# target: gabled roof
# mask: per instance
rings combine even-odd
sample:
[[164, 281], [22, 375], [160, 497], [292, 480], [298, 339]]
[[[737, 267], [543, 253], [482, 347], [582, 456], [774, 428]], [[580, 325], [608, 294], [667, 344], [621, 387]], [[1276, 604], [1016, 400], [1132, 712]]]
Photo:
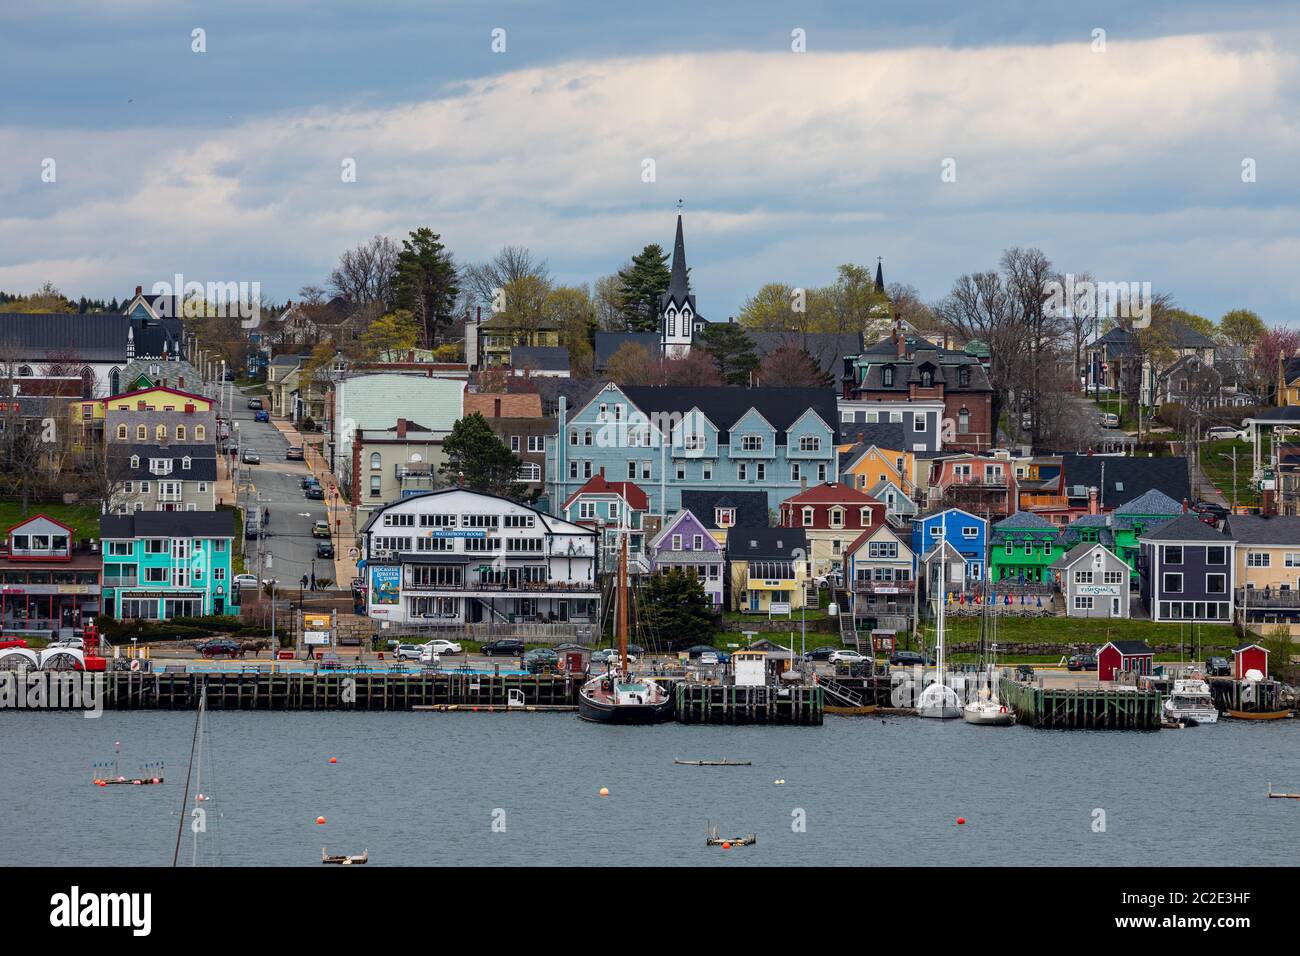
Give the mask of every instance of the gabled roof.
[[110, 402], [118, 401], [149, 393], [162, 392], [188, 399], [211, 403], [214, 401], [204, 396], [161, 385], [155, 385], [145, 388], [109, 396], [100, 400], [105, 406]]
[[720, 429], [719, 442], [727, 443], [729, 429], [752, 409], [769, 422], [776, 431], [778, 444], [783, 443], [786, 430], [811, 408], [831, 430], [834, 441], [839, 422], [835, 392], [829, 388], [785, 388], [773, 387], [751, 388], [728, 386], [625, 386], [620, 389], [632, 403], [645, 414], [652, 415], [657, 412], [672, 412], [685, 413], [696, 407]]
[[887, 530], [902, 547], [907, 549], [910, 554], [911, 548], [905, 534], [887, 521], [879, 521], [872, 524], [861, 533], [845, 550], [845, 555], [853, 555], [872, 539], [880, 530]]
[[630, 481], [609, 481], [600, 473], [591, 478], [581, 487], [571, 494], [569, 498], [564, 502], [563, 509], [567, 509], [580, 496], [591, 494], [615, 495], [627, 502], [629, 506], [638, 511], [648, 511], [649, 503], [646, 493], [636, 484]]
[[1149, 656], [1155, 653], [1144, 641], [1136, 640], [1116, 640], [1110, 641], [1102, 647], [1113, 646], [1125, 656]]
[[1123, 563], [1121, 559], [1102, 543], [1098, 542], [1082, 542], [1073, 547], [1049, 566], [1052, 569], [1062, 570], [1068, 568], [1095, 549], [1100, 548], [1108, 554], [1117, 562]]
[[1300, 545], [1300, 516], [1280, 516], [1230, 515], [1225, 522], [1224, 529], [1226, 534], [1242, 544], [1293, 546]]
[[662, 315], [669, 304], [681, 305], [688, 304], [696, 318], [701, 318], [696, 310], [695, 296], [689, 292], [688, 270], [685, 253], [682, 216], [679, 212], [677, 219], [673, 254], [671, 264], [670, 279], [667, 291], [659, 296], [659, 310]]
[[1056, 526], [1034, 513], [1021, 511], [1017, 512], [998, 522], [992, 526], [994, 531], [1003, 530], [1056, 530]]
[[899, 514], [914, 514], [919, 510], [919, 506], [910, 498], [898, 484], [892, 481], [887, 480], [879, 482], [868, 490], [868, 494], [885, 505], [889, 510], [886, 493], [891, 487], [896, 493], [894, 511]]
[[[658, 549], [660, 542], [666, 540], [684, 524], [688, 522], [692, 522], [707, 532], [709, 526], [688, 509], [683, 508], [667, 519], [660, 530], [649, 542], [650, 547]], [[711, 534], [708, 534], [703, 550], [717, 551], [721, 547]]]
[[856, 507], [881, 503], [864, 492], [858, 490], [847, 484], [829, 482], [810, 487], [784, 500], [783, 504], [798, 505], [825, 504], [841, 504]]
[[131, 321], [128, 316], [102, 313], [0, 313], [0, 345], [18, 361], [28, 364], [52, 361], [55, 356], [70, 354], [78, 362], [125, 362]]
[[73, 528], [58, 520], [43, 513], [38, 513], [24, 518], [9, 528], [6, 532], [6, 536], [11, 535], [14, 531], [38, 520], [43, 520], [64, 529], [68, 533], [70, 541], [75, 537], [75, 532]]
[[682, 490], [681, 495], [681, 507], [692, 512], [706, 527], [713, 528], [717, 508], [735, 509], [735, 528], [767, 528], [769, 524], [769, 512], [766, 493], [761, 491], [693, 490]]
[[1139, 540], [1145, 542], [1177, 542], [1225, 544], [1233, 543], [1234, 539], [1209, 526], [1193, 513], [1186, 513], [1159, 525], [1141, 536]]
[[893, 451], [906, 451], [908, 446], [905, 435], [905, 426], [901, 423], [846, 423], [842, 424], [844, 441], [854, 443], [846, 455], [851, 456], [851, 463], [856, 463], [857, 459], [871, 447]]

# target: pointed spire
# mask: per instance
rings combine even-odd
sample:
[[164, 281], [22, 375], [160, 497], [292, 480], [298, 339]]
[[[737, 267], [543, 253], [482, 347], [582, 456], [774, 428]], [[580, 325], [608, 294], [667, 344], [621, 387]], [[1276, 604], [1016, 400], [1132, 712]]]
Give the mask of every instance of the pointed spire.
[[670, 283], [667, 292], [676, 300], [688, 294], [687, 270], [685, 258], [682, 217], [679, 211], [677, 219], [676, 234], [671, 269]]
[[878, 261], [875, 279], [875, 288], [877, 292], [884, 293], [885, 291], [885, 287], [883, 277], [883, 270], [882, 257], [878, 257]]

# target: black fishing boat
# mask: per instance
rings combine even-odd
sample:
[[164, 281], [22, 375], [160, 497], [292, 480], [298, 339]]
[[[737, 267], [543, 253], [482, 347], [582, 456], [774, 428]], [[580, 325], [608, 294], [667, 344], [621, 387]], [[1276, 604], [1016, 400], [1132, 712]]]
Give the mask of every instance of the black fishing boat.
[[579, 716], [589, 721], [617, 724], [652, 724], [672, 721], [675, 715], [674, 699], [671, 694], [653, 680], [629, 676], [627, 660], [628, 600], [627, 560], [627, 538], [625, 532], [621, 539], [617, 581], [617, 634], [619, 653], [619, 664], [605, 673], [591, 677], [581, 688], [579, 694]]

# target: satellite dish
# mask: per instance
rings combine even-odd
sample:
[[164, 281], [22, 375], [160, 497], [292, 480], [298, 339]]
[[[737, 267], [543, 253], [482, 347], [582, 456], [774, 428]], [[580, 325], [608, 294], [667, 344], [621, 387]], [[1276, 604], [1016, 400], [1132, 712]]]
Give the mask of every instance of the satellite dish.
[[1263, 673], [1257, 669], [1252, 668], [1252, 669], [1247, 670], [1244, 679], [1248, 681], [1260, 681], [1264, 679]]

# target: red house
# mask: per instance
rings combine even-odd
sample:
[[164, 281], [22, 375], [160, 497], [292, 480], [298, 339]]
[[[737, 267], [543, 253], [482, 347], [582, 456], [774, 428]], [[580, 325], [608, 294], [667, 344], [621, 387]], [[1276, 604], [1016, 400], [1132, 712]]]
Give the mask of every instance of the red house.
[[1245, 679], [1251, 670], [1256, 671], [1265, 678], [1268, 674], [1268, 650], [1256, 644], [1249, 644], [1233, 650], [1233, 677], [1237, 679]]
[[1113, 681], [1118, 672], [1131, 672], [1148, 677], [1152, 672], [1154, 653], [1143, 641], [1112, 641], [1103, 646], [1097, 655], [1098, 665], [1098, 680], [1103, 681]]

